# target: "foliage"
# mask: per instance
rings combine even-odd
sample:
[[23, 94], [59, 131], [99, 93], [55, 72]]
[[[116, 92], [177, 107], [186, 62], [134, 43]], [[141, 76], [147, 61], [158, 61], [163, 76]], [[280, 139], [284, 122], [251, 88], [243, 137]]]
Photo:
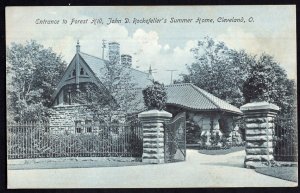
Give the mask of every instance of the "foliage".
[[210, 139], [209, 139], [212, 146], [217, 146], [221, 145], [221, 141], [222, 137], [220, 135], [219, 131], [213, 132], [212, 130], [210, 137]]
[[238, 107], [246, 103], [250, 102], [251, 99], [256, 99], [265, 100], [269, 102], [277, 104], [281, 109], [281, 113], [286, 113], [294, 110], [295, 102], [295, 84], [293, 80], [289, 80], [285, 72], [281, 67], [278, 62], [275, 61], [273, 57], [264, 53], [258, 57], [249, 55], [244, 51], [237, 51], [233, 49], [229, 49], [223, 42], [217, 42], [209, 37], [205, 37], [204, 40], [199, 41], [197, 46], [190, 51], [194, 54], [195, 61], [192, 64], [187, 66], [188, 70], [188, 74], [182, 74], [182, 78], [181, 82], [191, 82], [212, 94]]
[[179, 142], [175, 139], [178, 138], [178, 132], [175, 130], [171, 128], [172, 129], [167, 129], [165, 132], [165, 150], [165, 156], [167, 160], [174, 160], [176, 153], [179, 147]]
[[[247, 78], [243, 85], [243, 91], [246, 103], [250, 102], [251, 99], [255, 99], [267, 101], [273, 103], [282, 103], [279, 101], [284, 101], [287, 91], [287, 85], [288, 81], [286, 73], [274, 59], [272, 56], [266, 54], [262, 54], [256, 62], [251, 64], [251, 68]], [[279, 105], [282, 106], [284, 105]]]
[[194, 144], [199, 143], [201, 132], [201, 127], [200, 129], [199, 125], [192, 121], [187, 121], [186, 124], [186, 143], [189, 144]]
[[95, 83], [89, 82], [80, 82], [79, 85], [79, 91], [76, 84], [68, 85], [68, 86], [64, 88], [64, 103], [67, 104], [69, 103], [69, 94], [70, 92], [71, 102], [73, 104], [86, 104], [84, 105], [92, 104], [90, 105], [98, 104], [104, 106], [102, 105], [106, 104], [110, 99], [108, 94], [102, 91], [105, 91], [105, 88], [99, 88]]
[[163, 84], [161, 84], [158, 82], [154, 81], [153, 84], [153, 85], [148, 86], [142, 91], [145, 105], [149, 110], [154, 109], [156, 109], [161, 110], [165, 108], [166, 103], [167, 99], [166, 90]]
[[[274, 140], [275, 154], [280, 151], [280, 154], [291, 155], [295, 155], [295, 147], [297, 147], [297, 138], [296, 109], [296, 90], [294, 81], [288, 79], [285, 71], [281, 68], [279, 63], [275, 61], [273, 57], [266, 54], [262, 54], [259, 58], [256, 63], [252, 64], [251, 69], [249, 75], [243, 85], [243, 89], [246, 102], [250, 102], [252, 100], [263, 100], [277, 105], [281, 108], [278, 114], [278, 119], [276, 119], [275, 126], [276, 124]], [[288, 157], [283, 158], [292, 160], [296, 158], [292, 156]], [[281, 158], [275, 158], [278, 159], [283, 159]]]
[[141, 157], [143, 152], [143, 142], [142, 137], [141, 139], [138, 135], [133, 132], [131, 132], [128, 138], [127, 147], [127, 151], [128, 151], [132, 152], [132, 156], [135, 157]]
[[31, 123], [26, 126], [15, 126], [9, 127], [8, 134], [8, 155], [10, 159], [19, 158], [51, 157], [73, 157], [77, 156], [81, 157], [90, 156], [107, 157], [135, 156], [140, 157], [142, 153], [142, 138], [136, 134], [139, 134], [133, 131], [132, 128], [125, 127], [121, 124], [115, 125], [115, 128], [104, 125], [99, 126], [99, 131], [96, 133], [71, 133], [66, 130], [62, 132], [54, 133], [53, 128], [49, 130], [49, 125], [46, 123], [36, 124], [38, 123]]
[[[177, 82], [190, 82], [218, 97], [238, 107], [253, 100], [264, 100], [277, 105], [281, 108], [277, 116], [284, 120], [280, 122], [280, 127], [286, 130], [290, 130], [290, 133], [297, 133], [297, 129], [296, 122], [290, 122], [285, 120], [291, 119], [296, 120], [296, 91], [295, 80], [288, 80], [286, 73], [275, 59], [271, 56], [264, 53], [259, 56], [253, 56], [248, 54], [244, 51], [238, 51], [229, 48], [222, 42], [215, 41], [211, 38], [207, 37], [203, 40], [199, 41], [197, 46], [190, 51], [194, 54], [194, 63], [187, 65], [188, 70], [188, 74], [182, 74], [182, 80], [177, 80]], [[243, 118], [239, 121], [240, 128], [244, 137], [245, 126]], [[283, 137], [277, 136], [278, 140]]]
[[51, 95], [54, 91], [57, 83], [63, 72], [66, 65], [61, 56], [53, 52], [51, 48], [45, 48], [40, 44], [32, 40], [23, 44], [12, 43], [7, 49], [7, 53], [6, 57], [7, 63], [7, 82], [8, 114], [16, 120], [21, 120], [34, 121], [42, 118], [46, 116], [48, 112], [48, 108], [51, 104]]
[[216, 96], [236, 106], [241, 106], [244, 102], [242, 90], [242, 84], [245, 80], [247, 76], [249, 69], [249, 64], [253, 62], [254, 58], [246, 53], [245, 51], [237, 51], [230, 49], [222, 42], [217, 42], [209, 37], [205, 37], [204, 40], [199, 41], [197, 46], [191, 50], [194, 56], [195, 61], [191, 64], [187, 66], [188, 74], [182, 74], [182, 80], [179, 82], [190, 82]]
[[279, 118], [275, 119], [275, 131], [273, 137], [274, 138], [273, 142], [274, 152], [274, 156], [277, 161], [297, 161], [298, 159], [298, 134], [296, 126], [296, 121], [298, 120], [291, 118]]
[[110, 56], [110, 60], [106, 61], [105, 65], [102, 69], [98, 69], [103, 73], [104, 71], [104, 76], [102, 82], [104, 87], [102, 88], [103, 92], [99, 93], [98, 94], [96, 90], [92, 90], [94, 94], [93, 96], [97, 98], [97, 100], [91, 100], [90, 106], [93, 110], [95, 112], [95, 116], [99, 118], [103, 116], [103, 114], [109, 116], [108, 123], [112, 123], [114, 119], [116, 112], [122, 112], [122, 114], [126, 114], [138, 111], [138, 105], [136, 105], [140, 102], [136, 100], [134, 89], [136, 83], [133, 83], [132, 78], [130, 66], [126, 65], [121, 62], [118, 54], [113, 52]]
[[200, 147], [199, 153], [200, 153], [208, 155], [226, 155], [226, 154], [235, 152], [244, 150], [246, 148], [243, 146], [237, 146], [228, 148], [227, 146], [222, 147], [218, 146], [208, 146], [204, 147]]

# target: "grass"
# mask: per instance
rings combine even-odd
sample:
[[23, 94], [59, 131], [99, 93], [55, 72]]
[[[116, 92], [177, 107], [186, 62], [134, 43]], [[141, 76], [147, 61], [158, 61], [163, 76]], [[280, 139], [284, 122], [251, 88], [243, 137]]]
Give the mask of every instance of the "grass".
[[269, 176], [275, 177], [278, 178], [285, 180], [296, 182], [298, 182], [298, 177], [297, 173], [298, 169], [297, 167], [267, 167], [263, 168], [256, 168], [255, 171], [262, 174]]
[[244, 150], [245, 148], [244, 146], [241, 146], [237, 147], [232, 147], [228, 149], [218, 149], [214, 150], [200, 149], [199, 152], [200, 153], [208, 155], [223, 155], [235, 152]]
[[80, 161], [70, 160], [66, 160], [62, 162], [47, 162], [45, 161], [36, 163], [16, 164], [7, 165], [8, 170], [14, 170], [35, 169], [55, 169], [76, 168], [83, 168], [104, 167], [114, 167], [131, 166], [144, 165], [144, 163], [137, 161], [127, 162], [129, 161], [124, 162], [120, 161], [115, 161], [109, 160], [111, 161], [106, 160], [96, 161]]

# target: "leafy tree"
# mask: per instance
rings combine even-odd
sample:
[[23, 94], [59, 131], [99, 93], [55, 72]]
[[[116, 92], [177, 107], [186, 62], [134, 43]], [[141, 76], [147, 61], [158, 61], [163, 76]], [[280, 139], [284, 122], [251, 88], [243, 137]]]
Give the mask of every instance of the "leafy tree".
[[249, 69], [249, 64], [254, 62], [254, 57], [249, 56], [245, 51], [237, 51], [230, 49], [222, 42], [217, 42], [210, 38], [205, 36], [204, 40], [199, 41], [197, 46], [190, 51], [194, 54], [195, 61], [192, 64], [187, 66], [188, 70], [188, 74], [182, 74], [182, 82], [191, 82], [197, 86], [232, 104], [236, 106], [241, 106], [244, 101], [242, 90], [242, 84], [245, 80], [247, 76]]
[[126, 115], [137, 110], [139, 101], [136, 100], [136, 93], [134, 92], [135, 84], [137, 83], [133, 83], [132, 78], [130, 66], [129, 66], [124, 63], [120, 62], [119, 54], [115, 53], [115, 54], [110, 55], [110, 60], [105, 62], [105, 66], [101, 69], [99, 69], [104, 75], [102, 79], [103, 86], [105, 91], [100, 95], [95, 92], [93, 96], [98, 96], [98, 100], [94, 100], [94, 102], [90, 103], [90, 106], [94, 112], [96, 117], [101, 118], [104, 114], [106, 117], [106, 121], [108, 124], [112, 123], [116, 120], [120, 120], [118, 116]]
[[51, 104], [51, 95], [54, 91], [57, 83], [65, 68], [66, 64], [62, 59], [61, 55], [54, 53], [51, 48], [45, 48], [40, 44], [32, 40], [23, 45], [23, 44], [12, 43], [7, 49], [7, 53], [6, 57], [7, 63], [7, 87], [8, 109], [8, 117], [17, 121], [21, 120], [24, 121], [33, 121], [45, 118], [48, 111], [48, 108]]
[[273, 57], [266, 54], [262, 54], [256, 62], [252, 63], [250, 72], [243, 86], [244, 95], [246, 104], [252, 99], [256, 99], [263, 100], [274, 103], [281, 101], [286, 94], [287, 93], [286, 82], [288, 80], [285, 72], [274, 59]]
[[[293, 136], [296, 136], [296, 90], [294, 80], [288, 80], [286, 73], [281, 67], [279, 63], [275, 61], [273, 57], [264, 53], [259, 56], [252, 56], [243, 51], [238, 51], [228, 48], [224, 43], [215, 41], [211, 38], [207, 37], [203, 40], [199, 41], [197, 46], [190, 51], [194, 54], [195, 61], [191, 64], [187, 66], [188, 70], [188, 74], [183, 74], [182, 79], [176, 82], [191, 82], [203, 89], [228, 102], [238, 107], [254, 99], [263, 100], [277, 104], [281, 109], [278, 116], [280, 121], [277, 121], [276, 126], [281, 130], [288, 133]], [[293, 146], [295, 144], [289, 143]]]
[[286, 73], [284, 69], [282, 69], [279, 63], [275, 61], [273, 57], [264, 53], [263, 53], [256, 62], [251, 65], [251, 69], [249, 74], [246, 80], [243, 85], [243, 91], [246, 103], [252, 100], [263, 100], [268, 102], [277, 104], [281, 109], [279, 114], [290, 114], [289, 116], [294, 113], [295, 105], [295, 93], [295, 84], [293, 80], [289, 80]]
[[277, 117], [279, 117], [275, 121], [275, 127], [276, 125], [275, 133], [276, 137], [275, 138], [276, 143], [275, 148], [275, 152], [279, 150], [282, 154], [285, 151], [293, 149], [297, 146], [296, 101], [296, 92], [295, 83], [293, 80], [289, 80], [286, 73], [274, 59], [272, 56], [266, 54], [262, 54], [259, 58], [256, 63], [253, 64], [249, 75], [243, 85], [244, 95], [247, 103], [253, 100], [263, 100], [272, 103], [274, 103], [280, 107], [280, 110]]

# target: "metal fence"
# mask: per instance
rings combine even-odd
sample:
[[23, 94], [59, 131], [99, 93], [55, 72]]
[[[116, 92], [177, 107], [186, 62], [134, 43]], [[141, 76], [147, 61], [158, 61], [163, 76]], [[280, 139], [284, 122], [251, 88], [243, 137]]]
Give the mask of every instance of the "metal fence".
[[142, 157], [142, 129], [140, 124], [109, 124], [90, 124], [81, 125], [80, 127], [76, 126], [71, 127], [67, 126], [52, 126], [47, 123], [30, 123], [27, 122], [23, 123], [7, 124], [7, 147], [8, 159], [37, 158], [69, 157]]
[[291, 118], [276, 118], [275, 121], [275, 130], [273, 143], [274, 151], [274, 157], [276, 161], [297, 161], [298, 159], [298, 138], [297, 133], [296, 120]]

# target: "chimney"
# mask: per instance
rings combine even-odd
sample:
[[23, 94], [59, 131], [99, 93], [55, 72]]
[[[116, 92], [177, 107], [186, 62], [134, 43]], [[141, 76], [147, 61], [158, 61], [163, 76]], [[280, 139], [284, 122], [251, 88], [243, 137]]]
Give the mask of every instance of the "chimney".
[[110, 42], [109, 45], [109, 61], [119, 63], [120, 59], [120, 44], [116, 42]]
[[121, 64], [127, 66], [127, 67], [131, 67], [132, 65], [132, 56], [124, 54], [122, 54], [121, 57]]

